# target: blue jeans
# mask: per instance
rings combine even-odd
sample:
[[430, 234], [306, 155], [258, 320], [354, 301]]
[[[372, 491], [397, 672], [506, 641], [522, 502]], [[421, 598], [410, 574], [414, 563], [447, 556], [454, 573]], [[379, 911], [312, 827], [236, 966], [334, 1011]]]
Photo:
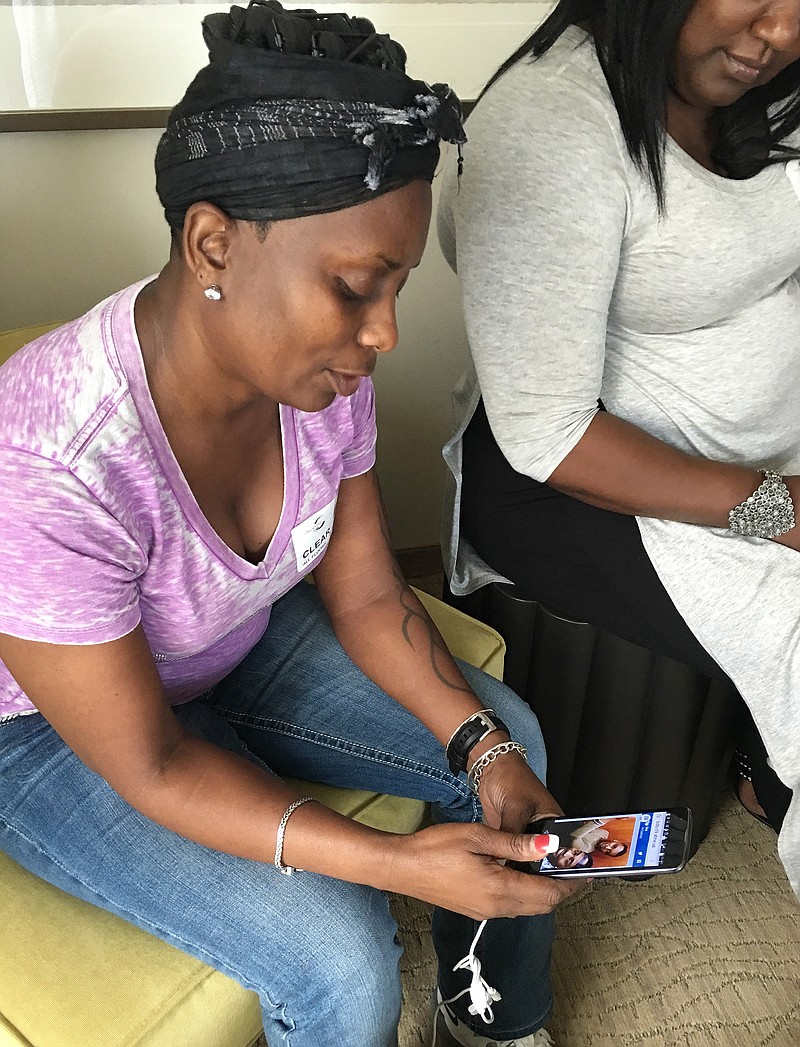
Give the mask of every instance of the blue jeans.
[[[72, 754], [44, 719], [38, 713], [0, 725], [0, 847], [24, 867], [62, 889], [114, 913], [211, 965], [258, 994], [270, 1047], [390, 1047], [396, 1043], [401, 1001], [399, 962], [401, 948], [384, 892], [307, 872], [286, 878], [270, 865], [229, 856], [186, 840], [138, 813]], [[436, 820], [469, 822], [482, 815], [464, 780], [449, 773], [441, 744], [412, 716], [367, 679], [342, 652], [314, 589], [301, 584], [276, 604], [268, 630], [242, 663], [210, 693], [174, 710], [187, 729], [284, 775], [423, 799], [431, 803]], [[503, 996], [491, 1028], [466, 1014], [467, 996], [454, 1007], [460, 1017], [500, 1040], [527, 1034], [544, 1025], [550, 1009], [549, 967], [553, 920], [541, 917], [489, 921], [479, 947], [485, 977]], [[479, 670], [460, 665], [482, 702], [496, 709], [517, 739], [527, 745], [533, 770], [544, 777], [544, 748], [534, 715], [512, 692]], [[449, 998], [468, 985], [468, 975], [451, 969], [468, 952], [477, 924], [471, 919], [437, 909], [432, 928], [442, 994]]]

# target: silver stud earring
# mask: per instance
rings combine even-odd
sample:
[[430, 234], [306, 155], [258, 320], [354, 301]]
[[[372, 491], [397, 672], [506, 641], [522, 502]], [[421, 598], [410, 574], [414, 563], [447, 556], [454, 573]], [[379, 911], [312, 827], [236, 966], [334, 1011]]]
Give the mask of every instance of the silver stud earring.
[[204, 289], [204, 294], [207, 299], [211, 301], [220, 301], [222, 297], [222, 289], [215, 283]]

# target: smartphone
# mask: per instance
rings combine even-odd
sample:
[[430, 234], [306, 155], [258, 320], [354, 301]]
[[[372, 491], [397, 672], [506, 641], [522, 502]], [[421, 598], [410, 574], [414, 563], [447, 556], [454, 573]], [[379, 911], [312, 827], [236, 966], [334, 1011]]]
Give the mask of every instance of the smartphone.
[[531, 872], [558, 877], [643, 876], [680, 871], [686, 864], [690, 845], [692, 820], [690, 809], [683, 807], [669, 809], [578, 818], [549, 818], [532, 824], [527, 831], [557, 835], [559, 846], [539, 862], [530, 863]]

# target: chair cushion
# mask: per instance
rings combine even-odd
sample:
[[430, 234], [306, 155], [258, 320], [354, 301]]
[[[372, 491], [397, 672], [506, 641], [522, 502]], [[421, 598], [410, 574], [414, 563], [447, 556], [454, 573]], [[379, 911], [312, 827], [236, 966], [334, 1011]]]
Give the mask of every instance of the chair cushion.
[[4, 931], [0, 954], [0, 1043], [4, 1047], [204, 1047], [249, 1047], [262, 1029], [257, 997], [217, 971], [118, 918], [40, 881], [0, 852], [0, 909]]
[[19, 328], [0, 333], [0, 365], [6, 361], [10, 356], [20, 348], [56, 327], [62, 323], [58, 321]]

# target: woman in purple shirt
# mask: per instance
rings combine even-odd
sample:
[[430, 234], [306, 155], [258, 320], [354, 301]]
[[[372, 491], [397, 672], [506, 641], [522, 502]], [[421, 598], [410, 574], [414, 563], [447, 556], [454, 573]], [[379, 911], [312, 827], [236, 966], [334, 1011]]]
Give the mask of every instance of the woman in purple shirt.
[[[404, 75], [402, 49], [360, 19], [290, 15], [273, 3], [209, 16], [203, 26], [211, 57], [170, 117], [156, 158], [157, 186], [173, 236], [169, 262], [157, 277], [132, 286], [22, 350], [0, 371], [0, 555], [5, 569], [0, 594], [0, 847], [33, 872], [196, 955], [259, 993], [271, 1047], [384, 1047], [395, 1042], [400, 1006], [399, 947], [383, 891], [398, 891], [433, 903], [445, 1039], [462, 1044], [548, 1044], [550, 911], [575, 886], [525, 875], [502, 864], [538, 854], [523, 828], [534, 818], [559, 813], [541, 781], [545, 759], [537, 724], [527, 707], [497, 682], [453, 659], [396, 566], [374, 472], [375, 428], [371, 371], [396, 342], [395, 300], [425, 248], [439, 138], [463, 141], [458, 103], [442, 84], [431, 88]], [[427, 799], [436, 824], [405, 838], [366, 828], [296, 794], [283, 775]], [[477, 918], [527, 916], [490, 922], [481, 942], [484, 976], [500, 993], [490, 1027], [468, 1009], [468, 974], [452, 969], [470, 948]], [[317, 589], [297, 583], [312, 570]]]

